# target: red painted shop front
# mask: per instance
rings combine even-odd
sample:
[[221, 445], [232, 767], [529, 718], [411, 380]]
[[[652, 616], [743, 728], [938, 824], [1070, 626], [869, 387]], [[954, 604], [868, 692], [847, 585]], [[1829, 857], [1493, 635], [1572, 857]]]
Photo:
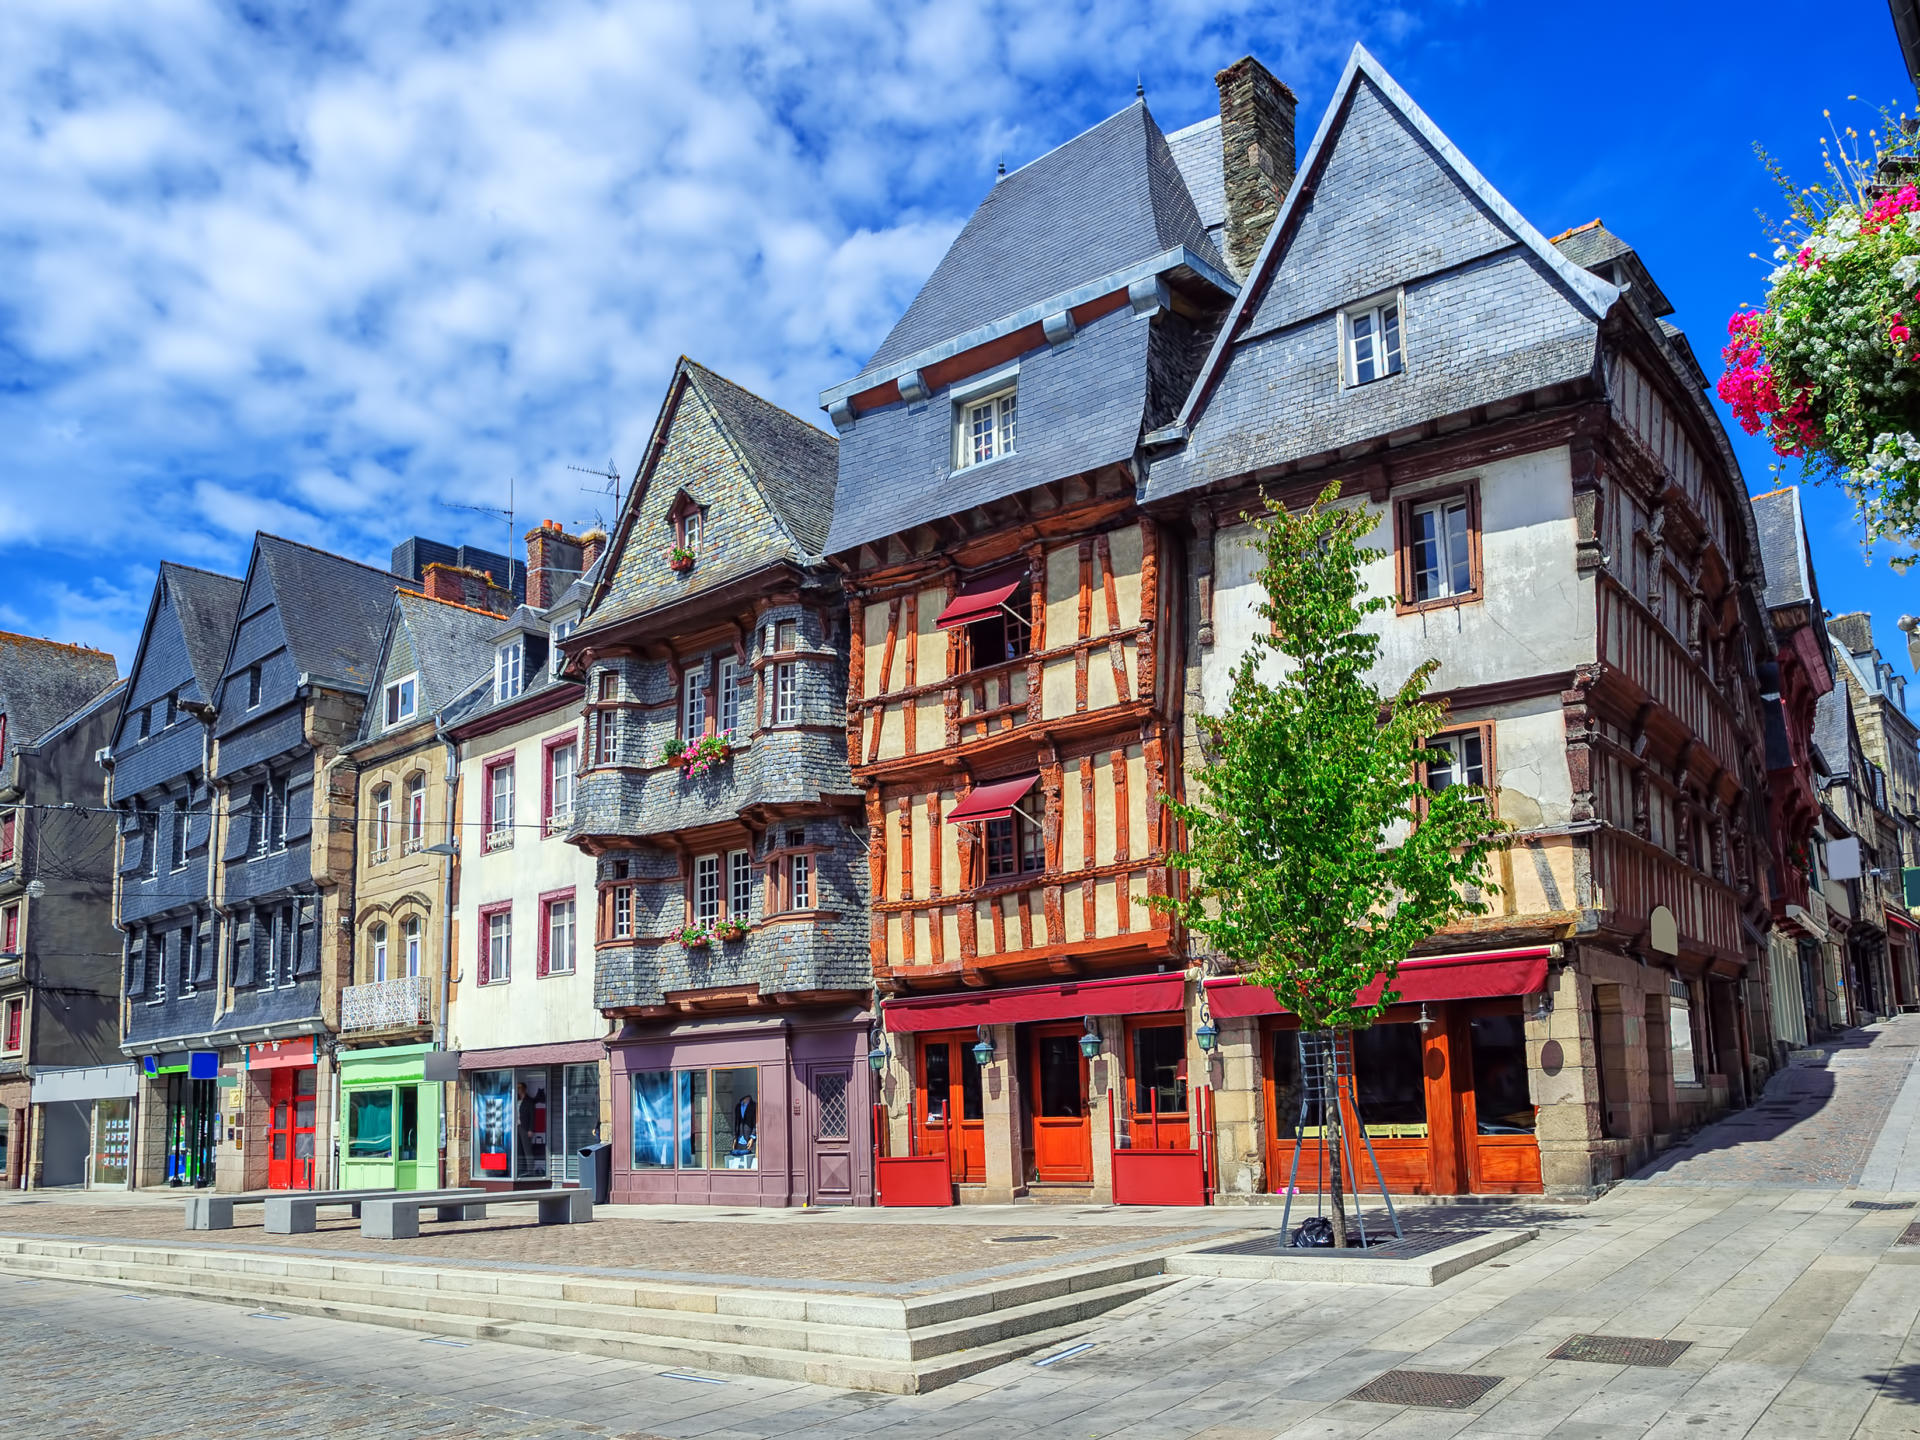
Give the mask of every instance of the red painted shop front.
[[[1545, 988], [1549, 946], [1409, 961], [1395, 982], [1403, 1000], [1373, 1026], [1354, 1032], [1352, 1078], [1342, 1089], [1342, 1120], [1350, 1135], [1366, 1139], [1390, 1190], [1415, 1194], [1538, 1193], [1542, 1190], [1534, 1105], [1530, 1101], [1522, 998]], [[1324, 1189], [1322, 1116], [1302, 1105], [1297, 1023], [1266, 990], [1229, 979], [1208, 980], [1207, 996], [1216, 1018], [1258, 1016], [1270, 1191]], [[1361, 1189], [1375, 1186], [1365, 1144], [1357, 1147]]]
[[317, 1159], [316, 1142], [319, 1074], [315, 1060], [315, 1046], [311, 1037], [294, 1041], [257, 1044], [248, 1048], [247, 1067], [256, 1084], [264, 1083], [267, 1103], [266, 1122], [267, 1188], [279, 1190], [312, 1190], [323, 1180]]

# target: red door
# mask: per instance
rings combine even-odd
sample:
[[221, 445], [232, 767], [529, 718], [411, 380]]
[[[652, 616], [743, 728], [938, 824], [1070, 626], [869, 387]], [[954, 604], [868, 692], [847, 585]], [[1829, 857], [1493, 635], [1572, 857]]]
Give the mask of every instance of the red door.
[[916, 1153], [923, 1155], [947, 1155], [954, 1183], [984, 1184], [984, 1127], [981, 1071], [972, 1050], [975, 1037], [971, 1031], [926, 1035], [918, 1043], [919, 1064], [916, 1101], [917, 1126]]
[[1170, 1022], [1162, 1019], [1127, 1021], [1128, 1092], [1131, 1148], [1138, 1150], [1185, 1150], [1191, 1147], [1186, 1032], [1183, 1021], [1177, 1017]]
[[270, 1071], [268, 1139], [268, 1188], [273, 1189], [314, 1189], [314, 1139], [316, 1122], [317, 1070], [310, 1066]]
[[1036, 1179], [1043, 1183], [1090, 1183], [1092, 1179], [1091, 1125], [1087, 1097], [1087, 1065], [1078, 1045], [1082, 1029], [1079, 1024], [1035, 1025], [1031, 1031], [1032, 1087], [1029, 1103], [1032, 1118]]

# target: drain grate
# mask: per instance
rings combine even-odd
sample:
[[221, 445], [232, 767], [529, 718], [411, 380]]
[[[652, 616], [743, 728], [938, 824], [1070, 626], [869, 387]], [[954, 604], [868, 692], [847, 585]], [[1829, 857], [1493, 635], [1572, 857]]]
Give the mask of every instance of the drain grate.
[[1874, 1201], [1857, 1200], [1849, 1203], [1849, 1209], [1868, 1211], [1900, 1211], [1913, 1209], [1915, 1202]]
[[1060, 1235], [1052, 1234], [1021, 1234], [1019, 1235], [993, 1236], [987, 1238], [987, 1243], [1024, 1243], [1048, 1241], [1060, 1239]]
[[1691, 1342], [1649, 1338], [1587, 1334], [1577, 1334], [1570, 1337], [1549, 1354], [1548, 1358], [1627, 1366], [1668, 1367], [1690, 1348]]
[[1347, 1399], [1384, 1404], [1458, 1410], [1469, 1408], [1502, 1382], [1504, 1377], [1487, 1375], [1406, 1370], [1389, 1370], [1348, 1395]]

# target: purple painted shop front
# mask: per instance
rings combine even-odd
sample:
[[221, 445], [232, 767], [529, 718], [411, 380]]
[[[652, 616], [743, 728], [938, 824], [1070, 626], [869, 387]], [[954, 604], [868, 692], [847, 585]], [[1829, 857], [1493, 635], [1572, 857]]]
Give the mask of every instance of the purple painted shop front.
[[674, 1203], [782, 1206], [872, 1203], [871, 1071], [866, 1059], [870, 1016], [860, 1009], [813, 1014], [703, 1019], [674, 1023], [632, 1021], [610, 1045], [615, 1093], [613, 1200], [618, 1203]]

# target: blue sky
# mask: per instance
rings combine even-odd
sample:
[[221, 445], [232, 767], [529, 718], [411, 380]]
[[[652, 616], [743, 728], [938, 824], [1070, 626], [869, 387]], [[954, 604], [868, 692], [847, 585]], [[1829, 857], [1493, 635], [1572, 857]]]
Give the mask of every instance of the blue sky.
[[[1727, 314], [1760, 295], [1758, 207], [1778, 209], [1750, 146], [1759, 140], [1810, 177], [1825, 108], [1910, 95], [1884, 0], [1833, 0], [1810, 25], [1804, 6], [1564, 6], [1311, 0], [1279, 5], [1130, 0], [1027, 6], [979, 0], [707, 0], [694, 5], [553, 3], [522, 7], [426, 0], [240, 6], [205, 0], [10, 0], [0, 7], [0, 538], [10, 583], [0, 588], [0, 627], [104, 646], [129, 662], [160, 558], [238, 572], [256, 526], [382, 563], [395, 540], [414, 533], [500, 545], [505, 526], [448, 505], [501, 504], [514, 477], [521, 532], [546, 517], [587, 524], [597, 503], [569, 464], [633, 468], [674, 360], [683, 351], [815, 420], [818, 390], [853, 373], [890, 325], [991, 181], [997, 159], [1019, 165], [1131, 101], [1136, 74], [1169, 131], [1214, 111], [1213, 71], [1254, 52], [1299, 93], [1304, 148], [1352, 42], [1365, 42], [1510, 201], [1548, 234], [1599, 216], [1638, 248], [1712, 371]], [[1904, 667], [1894, 618], [1920, 604], [1884, 564], [1865, 565], [1843, 497], [1809, 492], [1823, 595], [1831, 610], [1873, 609], [1883, 647]], [[1771, 488], [1766, 451], [1734, 432], [1751, 489]]]

